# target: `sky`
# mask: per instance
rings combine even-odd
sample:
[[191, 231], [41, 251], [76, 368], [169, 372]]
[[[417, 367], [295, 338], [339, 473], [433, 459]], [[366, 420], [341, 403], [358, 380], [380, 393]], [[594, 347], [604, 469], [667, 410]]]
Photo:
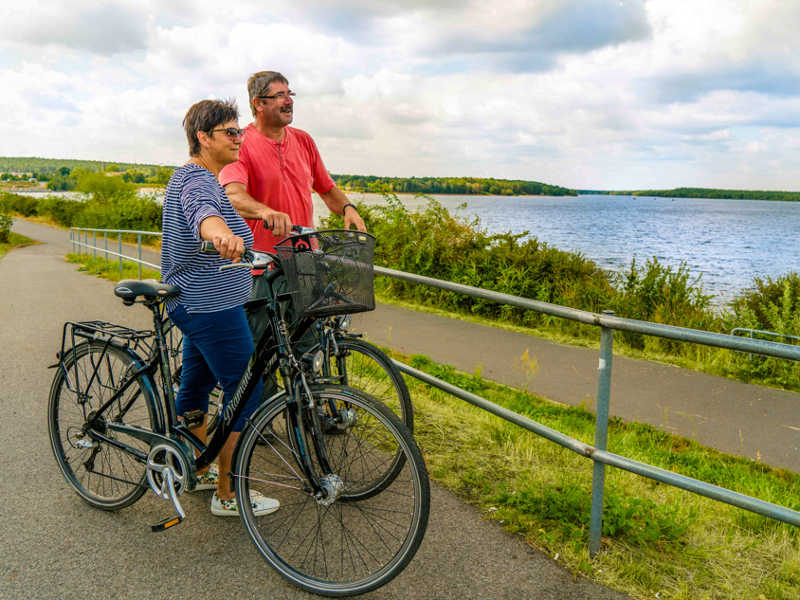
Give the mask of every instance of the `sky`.
[[469, 176], [534, 180], [577, 189], [662, 189], [682, 186], [800, 191], [800, 0], [506, 0], [502, 2], [439, 0], [246, 1], [214, 2], [180, 0], [48, 1], [27, 0], [0, 7], [0, 154], [178, 165], [189, 157], [181, 121], [190, 105], [203, 98], [234, 98], [239, 105], [241, 126], [251, 122], [245, 81], [254, 71], [277, 70], [285, 75], [296, 94], [294, 125], [311, 133], [331, 173], [389, 176]]

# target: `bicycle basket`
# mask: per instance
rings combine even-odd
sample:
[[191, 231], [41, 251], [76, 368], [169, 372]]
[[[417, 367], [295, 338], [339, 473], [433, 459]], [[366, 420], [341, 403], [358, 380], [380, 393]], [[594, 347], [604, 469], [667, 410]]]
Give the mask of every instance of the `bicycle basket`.
[[289, 237], [276, 245], [275, 249], [287, 279], [288, 291], [291, 296], [294, 309], [298, 316], [324, 317], [329, 315], [355, 313], [374, 310], [373, 271], [374, 237], [365, 233], [349, 230], [327, 230]]

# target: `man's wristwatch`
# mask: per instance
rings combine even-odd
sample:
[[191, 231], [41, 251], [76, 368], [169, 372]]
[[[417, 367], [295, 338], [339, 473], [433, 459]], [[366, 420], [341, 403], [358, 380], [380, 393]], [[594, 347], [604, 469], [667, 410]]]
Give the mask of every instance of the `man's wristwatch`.
[[342, 214], [344, 217], [345, 212], [348, 207], [352, 207], [357, 213], [357, 208], [354, 204], [350, 203], [346, 203], [342, 208]]

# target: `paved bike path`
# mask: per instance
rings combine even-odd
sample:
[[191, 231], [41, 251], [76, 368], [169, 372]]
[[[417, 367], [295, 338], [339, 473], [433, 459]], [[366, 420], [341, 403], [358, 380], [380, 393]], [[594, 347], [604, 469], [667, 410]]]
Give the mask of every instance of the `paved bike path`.
[[[149, 492], [135, 505], [115, 513], [102, 512], [85, 505], [61, 478], [49, 446], [46, 418], [47, 399], [52, 372], [45, 367], [54, 363], [64, 320], [106, 319], [140, 327], [148, 326], [148, 313], [140, 307], [126, 307], [112, 294], [112, 283], [82, 274], [62, 259], [68, 245], [66, 232], [16, 220], [14, 230], [47, 243], [14, 250], [0, 260], [0, 398], [3, 469], [0, 511], [4, 543], [0, 545], [0, 598], [78, 599], [89, 598], [313, 598], [279, 577], [257, 553], [239, 520], [214, 518], [209, 511], [210, 492], [183, 495], [188, 520], [163, 534], [151, 534], [148, 526], [169, 515], [169, 506]], [[425, 540], [408, 568], [388, 585], [365, 596], [378, 599], [457, 598], [538, 598], [550, 600], [622, 599], [626, 596], [572, 575], [554, 561], [507, 533], [446, 491], [433, 484], [431, 517]]]

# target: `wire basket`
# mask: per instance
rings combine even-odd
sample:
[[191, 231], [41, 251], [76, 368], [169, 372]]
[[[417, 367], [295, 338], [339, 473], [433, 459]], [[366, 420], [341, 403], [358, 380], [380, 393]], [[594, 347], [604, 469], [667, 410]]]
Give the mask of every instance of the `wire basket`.
[[373, 283], [373, 262], [375, 238], [369, 234], [350, 230], [328, 230], [293, 236], [281, 241], [275, 248], [285, 274], [296, 316], [322, 317], [339, 314], [347, 314], [375, 310]]

